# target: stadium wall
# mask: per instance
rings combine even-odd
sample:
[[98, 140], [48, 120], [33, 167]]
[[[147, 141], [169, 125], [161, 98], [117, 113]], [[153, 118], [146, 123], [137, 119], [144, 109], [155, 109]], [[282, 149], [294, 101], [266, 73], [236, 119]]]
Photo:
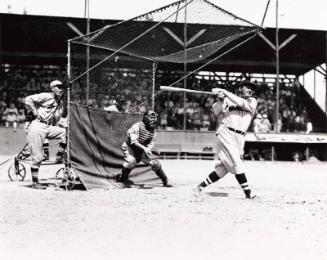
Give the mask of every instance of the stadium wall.
[[[25, 132], [22, 128], [18, 128], [15, 132], [12, 128], [0, 127], [0, 155], [15, 155], [23, 148], [26, 143], [26, 136]], [[50, 143], [50, 156], [54, 156], [58, 148], [58, 141], [56, 140], [51, 140]]]
[[[249, 150], [272, 149], [277, 155], [277, 159], [288, 160], [292, 158], [291, 154], [296, 151], [308, 152], [313, 151], [317, 151], [321, 160], [327, 161], [327, 134], [308, 134], [310, 135], [289, 133], [285, 134], [261, 134], [257, 136], [249, 132], [246, 136], [246, 142], [245, 149], [247, 153]], [[156, 148], [164, 154], [172, 155], [162, 158], [179, 158], [212, 159], [215, 152], [215, 131], [204, 132], [177, 130], [171, 131], [157, 130]], [[25, 131], [19, 127], [15, 133], [12, 128], [0, 127], [0, 155], [16, 155], [24, 145], [26, 141]], [[57, 140], [50, 142], [50, 155], [55, 155], [57, 148]], [[178, 157], [181, 155], [185, 157]]]

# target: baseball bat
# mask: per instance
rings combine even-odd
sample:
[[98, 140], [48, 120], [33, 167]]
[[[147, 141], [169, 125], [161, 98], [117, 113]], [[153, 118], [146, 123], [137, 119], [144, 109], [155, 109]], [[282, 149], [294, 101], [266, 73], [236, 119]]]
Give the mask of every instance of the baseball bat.
[[189, 93], [202, 94], [213, 95], [213, 93], [212, 92], [202, 91], [195, 90], [183, 88], [172, 87], [168, 86], [160, 86], [160, 90], [166, 91], [177, 92], [185, 92]]

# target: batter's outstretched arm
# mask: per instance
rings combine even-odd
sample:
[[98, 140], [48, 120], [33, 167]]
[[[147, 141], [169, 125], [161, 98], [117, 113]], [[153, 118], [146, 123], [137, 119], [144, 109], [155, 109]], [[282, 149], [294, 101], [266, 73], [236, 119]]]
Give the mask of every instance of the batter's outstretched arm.
[[246, 100], [224, 89], [218, 88], [216, 88], [212, 90], [214, 94], [215, 93], [222, 92], [225, 96], [237, 106], [241, 107], [247, 110], [253, 114], [254, 114], [256, 106], [250, 105], [250, 103]]

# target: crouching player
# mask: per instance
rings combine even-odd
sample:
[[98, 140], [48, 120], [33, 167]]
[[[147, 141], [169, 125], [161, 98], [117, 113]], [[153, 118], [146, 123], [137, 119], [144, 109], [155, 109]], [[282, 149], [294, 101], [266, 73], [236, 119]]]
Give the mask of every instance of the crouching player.
[[32, 187], [36, 189], [45, 189], [46, 187], [40, 184], [38, 176], [41, 163], [44, 159], [43, 152], [43, 146], [45, 139], [60, 139], [59, 149], [57, 156], [56, 161], [61, 162], [66, 146], [66, 129], [53, 125], [59, 119], [63, 112], [60, 106], [61, 99], [64, 93], [65, 85], [58, 80], [55, 80], [50, 83], [51, 92], [47, 92], [26, 96], [25, 103], [27, 109], [34, 119], [29, 125], [27, 131], [27, 139], [31, 152], [32, 158], [31, 171], [33, 184]]
[[128, 129], [126, 138], [122, 145], [122, 149], [124, 156], [124, 160], [122, 172], [116, 176], [116, 181], [122, 183], [127, 187], [133, 183], [129, 178], [129, 174], [135, 167], [137, 163], [141, 161], [150, 166], [152, 169], [161, 180], [164, 187], [172, 187], [172, 185], [170, 184], [166, 175], [162, 168], [161, 163], [157, 160], [152, 158], [152, 149], [154, 145], [155, 135], [155, 128], [157, 124], [158, 114], [152, 110], [146, 111], [143, 116], [143, 120], [132, 125], [132, 127]]

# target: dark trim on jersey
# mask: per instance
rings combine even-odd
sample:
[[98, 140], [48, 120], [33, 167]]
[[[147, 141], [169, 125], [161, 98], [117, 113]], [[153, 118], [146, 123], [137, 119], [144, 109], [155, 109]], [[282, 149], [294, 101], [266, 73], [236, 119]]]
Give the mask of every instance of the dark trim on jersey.
[[228, 109], [230, 111], [234, 111], [245, 112], [253, 114], [251, 112], [241, 107], [237, 106], [229, 106]]
[[154, 131], [150, 131], [147, 129], [146, 128], [144, 123], [142, 122], [140, 122], [139, 125], [139, 136], [138, 140], [140, 144], [144, 145], [148, 145], [152, 140], [154, 137]]

